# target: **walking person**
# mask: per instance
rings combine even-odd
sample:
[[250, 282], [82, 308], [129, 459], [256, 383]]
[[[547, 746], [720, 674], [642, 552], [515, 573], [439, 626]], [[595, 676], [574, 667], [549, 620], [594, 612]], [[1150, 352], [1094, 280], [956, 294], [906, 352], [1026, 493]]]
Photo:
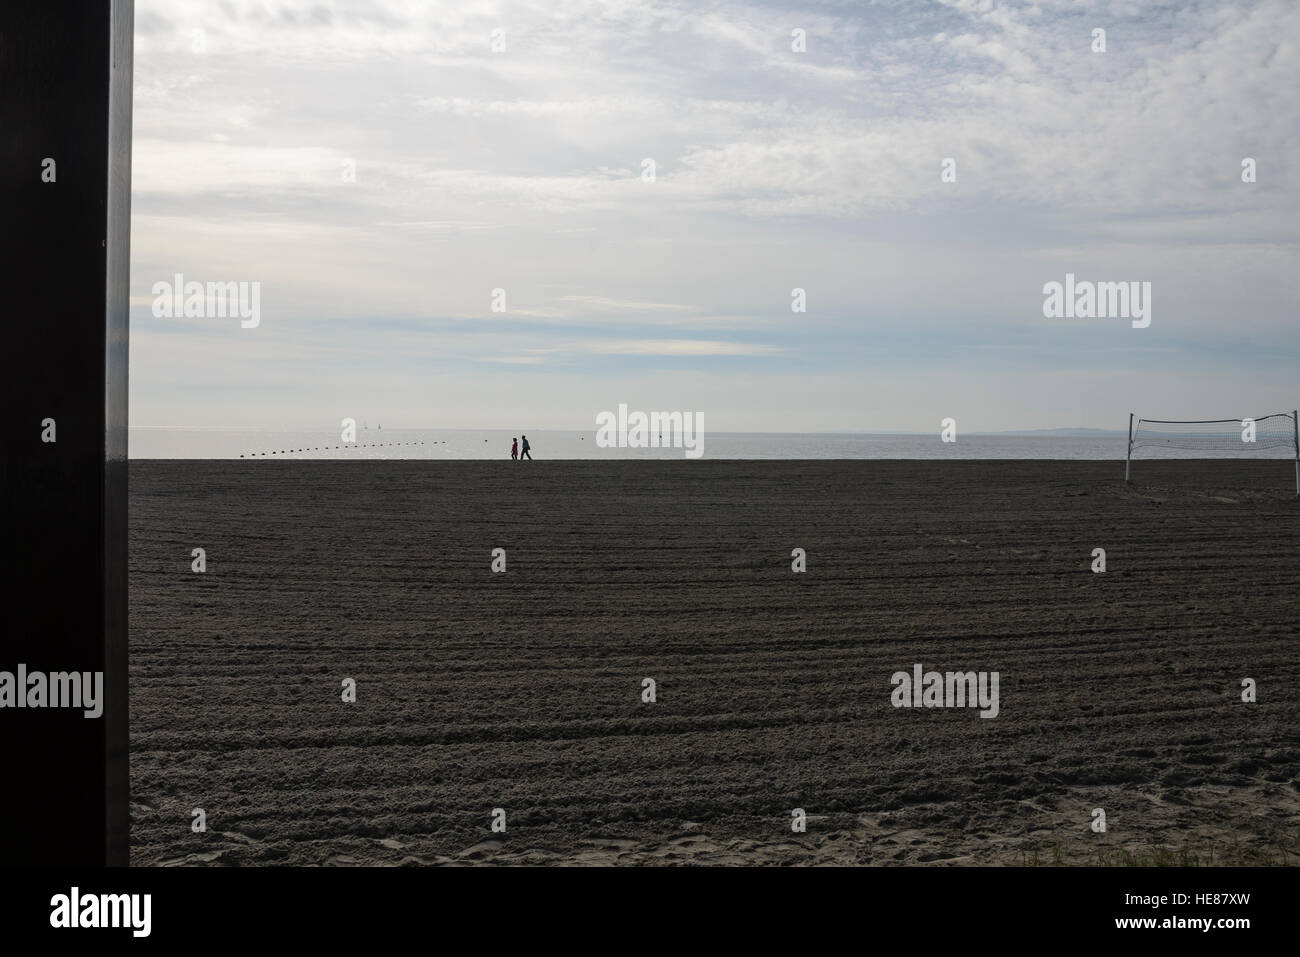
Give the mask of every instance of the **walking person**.
[[517, 438], [513, 438], [512, 443], [511, 454], [512, 460], [518, 460], [518, 442]]
[[530, 445], [525, 434], [522, 437], [522, 450], [521, 459], [526, 458], [532, 460], [530, 453]]

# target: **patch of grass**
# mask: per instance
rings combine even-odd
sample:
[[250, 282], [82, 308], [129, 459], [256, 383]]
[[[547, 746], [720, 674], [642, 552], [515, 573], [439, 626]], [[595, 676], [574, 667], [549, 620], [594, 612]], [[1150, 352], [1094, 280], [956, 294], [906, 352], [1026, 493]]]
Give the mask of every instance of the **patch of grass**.
[[1133, 851], [1123, 848], [1097, 848], [1097, 866], [1144, 867], [1210, 867], [1215, 863], [1214, 850], [1210, 848], [1202, 851], [1187, 847], [1176, 849], [1161, 845], [1154, 845], [1149, 848]]

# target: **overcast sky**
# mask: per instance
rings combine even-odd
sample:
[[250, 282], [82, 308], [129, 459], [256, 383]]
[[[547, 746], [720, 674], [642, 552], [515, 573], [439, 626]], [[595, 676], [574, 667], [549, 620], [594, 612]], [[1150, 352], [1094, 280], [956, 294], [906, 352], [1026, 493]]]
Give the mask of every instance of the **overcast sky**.
[[[1157, 418], [1231, 418], [1297, 407], [1299, 345], [1300, 18], [1293, 0], [1250, 2], [947, 2], [739, 3], [580, 0], [320, 3], [137, 0], [133, 177], [131, 411], [133, 426], [334, 427], [344, 415], [410, 428], [593, 428], [597, 412], [617, 408], [700, 411], [713, 431], [935, 430], [950, 415], [964, 431], [1081, 426], [1125, 428], [1129, 410]], [[1151, 282], [1151, 321], [1045, 318], [1043, 285], [1071, 272], [1081, 280]], [[179, 273], [188, 280], [261, 283], [260, 322], [152, 316], [153, 286]], [[1245, 157], [1257, 161], [1257, 183], [1241, 182]], [[940, 182], [943, 159], [955, 159], [957, 182]], [[794, 288], [806, 290], [807, 312], [791, 312]], [[806, 31], [806, 53], [792, 50], [793, 30]], [[1105, 29], [1106, 53], [1092, 52], [1096, 28]], [[491, 311], [496, 288], [505, 290], [506, 312]]]

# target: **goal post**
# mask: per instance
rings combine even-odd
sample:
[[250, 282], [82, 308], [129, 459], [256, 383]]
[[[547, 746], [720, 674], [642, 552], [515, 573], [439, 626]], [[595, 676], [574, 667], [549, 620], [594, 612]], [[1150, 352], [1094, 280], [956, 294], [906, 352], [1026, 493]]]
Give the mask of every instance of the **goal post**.
[[1261, 416], [1218, 420], [1159, 420], [1142, 418], [1130, 413], [1125, 475], [1125, 482], [1130, 482], [1132, 458], [1139, 449], [1162, 449], [1185, 453], [1179, 458], [1216, 457], [1220, 455], [1261, 454], [1265, 457], [1278, 457], [1277, 450], [1285, 450], [1296, 461], [1296, 495], [1300, 497], [1300, 409]]
[[1133, 435], [1134, 413], [1130, 413], [1128, 433], [1128, 444], [1126, 456], [1126, 463], [1125, 480], [1127, 484], [1130, 480], [1130, 472], [1133, 442]]

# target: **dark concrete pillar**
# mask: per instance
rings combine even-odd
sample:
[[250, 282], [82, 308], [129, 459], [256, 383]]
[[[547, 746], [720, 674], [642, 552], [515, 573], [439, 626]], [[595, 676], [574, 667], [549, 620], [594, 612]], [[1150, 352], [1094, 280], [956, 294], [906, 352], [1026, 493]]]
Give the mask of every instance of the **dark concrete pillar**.
[[[0, 609], [0, 678], [19, 673], [102, 673], [102, 716], [88, 719], [80, 707], [51, 707], [52, 689], [46, 686], [45, 707], [0, 706], [0, 864], [95, 865], [128, 863], [128, 799], [126, 601], [127, 371], [133, 2], [129, 0], [4, 0], [0, 7], [0, 267], [5, 318], [2, 381], [5, 429], [0, 439], [0, 511], [4, 517], [0, 553], [6, 599]], [[18, 695], [32, 694], [33, 686], [15, 688]]]

